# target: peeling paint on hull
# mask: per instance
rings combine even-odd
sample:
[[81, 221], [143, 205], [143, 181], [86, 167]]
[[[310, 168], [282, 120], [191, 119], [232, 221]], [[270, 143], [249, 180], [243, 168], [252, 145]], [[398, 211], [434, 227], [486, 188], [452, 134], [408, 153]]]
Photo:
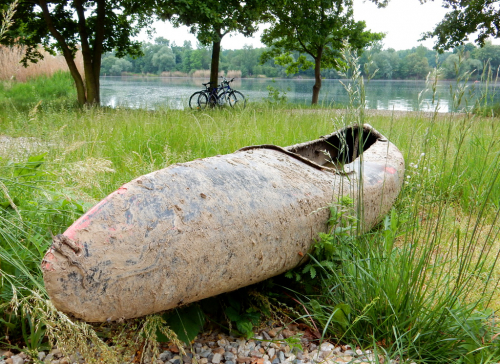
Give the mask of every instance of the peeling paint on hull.
[[[248, 147], [229, 155], [218, 156], [175, 165], [140, 177], [122, 186], [86, 213], [62, 234], [56, 236], [42, 263], [46, 289], [54, 305], [62, 311], [90, 322], [99, 322], [137, 317], [165, 310], [252, 284], [282, 273], [301, 263], [318, 234], [327, 229], [328, 209], [312, 213], [347, 193], [363, 205], [363, 229], [368, 230], [389, 211], [400, 190], [403, 179], [404, 161], [401, 152], [368, 124], [360, 128], [348, 128], [317, 140], [284, 148], [269, 146]], [[365, 145], [361, 158], [344, 153], [333, 143], [349, 145], [345, 138], [351, 138], [351, 152], [358, 137]], [[343, 157], [346, 163], [342, 172], [328, 168], [323, 150], [329, 151], [333, 159]]]

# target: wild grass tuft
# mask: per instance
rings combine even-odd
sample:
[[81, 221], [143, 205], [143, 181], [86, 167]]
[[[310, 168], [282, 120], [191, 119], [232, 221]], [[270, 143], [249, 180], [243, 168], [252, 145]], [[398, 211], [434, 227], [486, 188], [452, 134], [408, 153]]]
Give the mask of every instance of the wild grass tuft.
[[[345, 234], [324, 235], [318, 244], [333, 244], [331, 255], [335, 264], [322, 263], [323, 256], [311, 256], [322, 283], [316, 286], [316, 294], [303, 296], [303, 303], [307, 309], [305, 313], [323, 329], [323, 336], [363, 348], [375, 348], [384, 351], [389, 357], [428, 363], [435, 362], [485, 363], [500, 359], [500, 331], [496, 311], [500, 308], [498, 291], [500, 247], [499, 238], [500, 192], [500, 148], [495, 137], [498, 131], [497, 122], [478, 119], [466, 109], [463, 113], [439, 118], [436, 111], [429, 119], [418, 117], [396, 123], [392, 120], [387, 120], [385, 135], [404, 151], [407, 167], [403, 191], [391, 213], [377, 229], [365, 235], [351, 234], [347, 240]], [[358, 91], [350, 93], [360, 107], [355, 116], [362, 121], [365, 117], [363, 103], [362, 80], [358, 80]], [[457, 93], [457, 106], [467, 103], [461, 98], [466, 94], [467, 83], [459, 83], [451, 92]]]

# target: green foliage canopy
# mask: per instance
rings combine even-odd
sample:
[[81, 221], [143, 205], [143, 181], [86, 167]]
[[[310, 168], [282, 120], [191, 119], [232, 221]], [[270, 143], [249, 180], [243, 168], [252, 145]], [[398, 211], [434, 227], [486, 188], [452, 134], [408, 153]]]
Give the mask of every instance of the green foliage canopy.
[[[132, 40], [142, 28], [150, 24], [152, 19], [146, 10], [147, 6], [143, 4], [140, 9], [126, 1], [118, 0], [114, 1], [108, 0], [35, 0], [20, 2], [17, 6], [12, 25], [1, 42], [6, 45], [25, 45], [26, 52], [22, 61], [25, 66], [30, 62], [36, 62], [43, 57], [40, 51], [40, 44], [47, 52], [54, 54], [59, 51], [64, 56], [76, 85], [79, 104], [99, 103], [99, 76], [101, 64], [101, 55], [114, 49], [117, 56], [121, 57], [127, 54], [140, 55], [140, 43]], [[77, 50], [81, 50], [83, 58], [83, 73], [79, 70], [75, 61]], [[0, 10], [5, 9], [9, 6], [10, 0], [0, 0]]]
[[475, 41], [479, 46], [483, 46], [489, 37], [499, 37], [500, 19], [500, 1], [496, 0], [443, 0], [443, 7], [450, 10], [441, 22], [437, 24], [434, 30], [426, 33], [423, 38], [424, 39], [437, 37], [435, 49], [449, 49], [463, 44], [468, 40], [468, 36], [474, 33], [478, 33]]
[[[279, 65], [287, 65], [287, 73], [297, 73], [300, 68], [304, 70], [314, 66], [316, 83], [313, 88], [312, 104], [317, 103], [321, 84], [320, 68], [331, 68], [338, 69], [340, 64], [340, 51], [343, 47], [343, 43], [346, 39], [353, 49], [361, 50], [373, 42], [384, 38], [382, 33], [373, 33], [365, 29], [366, 25], [364, 21], [355, 21], [353, 15], [352, 0], [269, 0], [269, 11], [271, 18], [271, 27], [265, 30], [262, 37], [262, 42], [272, 49], [264, 53], [262, 59], [263, 63], [274, 56]], [[302, 54], [295, 59], [291, 56], [291, 52], [298, 52]], [[315, 62], [307, 61], [306, 54], [312, 57]]]
[[230, 32], [238, 32], [246, 36], [252, 35], [257, 29], [256, 25], [259, 20], [263, 19], [264, 2], [257, 0], [239, 1], [241, 0], [230, 0], [222, 2], [218, 0], [208, 0], [204, 1], [192, 0], [164, 0], [164, 5], [159, 7], [157, 11], [160, 18], [171, 21], [175, 26], [184, 25], [190, 27], [191, 33], [195, 34], [202, 45], [208, 46], [209, 44], [213, 44], [212, 53], [211, 75], [210, 80], [215, 85], [217, 81], [221, 43], [222, 38]]

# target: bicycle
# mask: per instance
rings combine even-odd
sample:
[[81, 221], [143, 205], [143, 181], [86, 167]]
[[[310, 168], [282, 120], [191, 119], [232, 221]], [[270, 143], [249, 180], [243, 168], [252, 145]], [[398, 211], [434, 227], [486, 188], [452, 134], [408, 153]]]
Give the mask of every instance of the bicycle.
[[189, 99], [189, 105], [191, 109], [205, 109], [208, 104], [212, 107], [219, 106], [224, 106], [227, 102], [232, 108], [243, 109], [247, 103], [242, 93], [231, 88], [230, 83], [234, 81], [234, 78], [228, 81], [224, 76], [223, 80], [219, 86], [215, 88], [210, 87], [214, 82], [203, 83], [205, 90], [195, 92]]
[[[208, 104], [209, 94], [210, 96], [211, 89], [210, 85], [214, 84], [212, 83], [214, 82], [209, 82], [201, 84], [205, 86], [205, 90], [198, 91], [194, 93], [190, 96], [189, 103], [189, 107], [192, 109], [205, 109]], [[200, 97], [202, 102], [201, 104], [200, 102]]]
[[240, 92], [231, 88], [230, 83], [234, 81], [234, 78], [228, 81], [224, 76], [220, 86], [217, 90], [217, 94], [211, 94], [209, 100], [209, 104], [213, 105], [224, 106], [227, 102], [233, 108], [239, 109], [243, 109], [246, 105], [246, 100], [243, 94]]

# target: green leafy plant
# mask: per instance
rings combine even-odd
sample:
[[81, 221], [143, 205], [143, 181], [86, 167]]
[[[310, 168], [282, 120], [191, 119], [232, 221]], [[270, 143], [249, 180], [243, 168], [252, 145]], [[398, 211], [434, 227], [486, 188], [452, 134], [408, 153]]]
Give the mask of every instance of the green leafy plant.
[[[187, 344], [189, 344], [202, 330], [206, 320], [204, 312], [201, 309], [196, 303], [188, 306], [171, 310], [164, 314], [163, 317], [169, 327], [177, 336], [179, 340]], [[172, 340], [159, 331], [157, 333], [158, 341], [162, 342], [166, 342]]]
[[303, 283], [307, 292], [312, 292], [314, 287], [317, 287], [317, 276], [329, 271], [349, 257], [352, 246], [352, 236], [356, 233], [357, 221], [353, 209], [353, 199], [347, 195], [340, 197], [337, 203], [328, 207], [330, 211], [330, 216], [328, 221], [329, 229], [328, 233], [319, 233], [319, 238], [309, 252], [309, 261], [302, 267], [292, 269], [285, 274], [285, 277], [292, 279], [293, 277], [298, 282]]
[[[268, 92], [268, 96], [266, 101], [270, 104], [286, 104], [288, 100], [287, 94], [290, 90], [289, 86], [285, 91], [284, 91], [272, 85], [268, 85], [266, 88]], [[276, 81], [273, 79], [272, 81], [274, 85]]]
[[241, 301], [230, 296], [228, 296], [227, 305], [224, 312], [230, 322], [234, 323], [238, 332], [242, 335], [248, 338], [253, 337], [253, 327], [260, 322], [261, 314], [259, 310], [255, 307], [249, 307], [245, 308]]

